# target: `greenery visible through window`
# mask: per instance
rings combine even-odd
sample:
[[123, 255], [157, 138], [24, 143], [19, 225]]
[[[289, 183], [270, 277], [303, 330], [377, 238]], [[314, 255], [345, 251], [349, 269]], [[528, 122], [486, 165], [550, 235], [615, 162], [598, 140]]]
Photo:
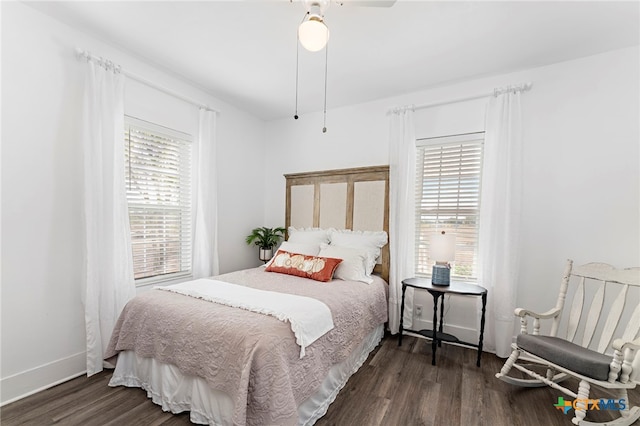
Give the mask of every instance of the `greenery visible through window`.
[[430, 275], [435, 260], [429, 257], [429, 245], [432, 237], [439, 231], [456, 234], [456, 251], [451, 273], [452, 278], [464, 280], [477, 280], [477, 259], [482, 159], [484, 133], [469, 134], [425, 139], [418, 139], [417, 144], [416, 221], [416, 274], [421, 275]]
[[191, 273], [191, 186], [190, 182], [191, 144], [190, 136], [173, 130], [139, 120], [127, 117], [125, 125], [125, 170], [134, 266], [135, 280], [157, 281]]

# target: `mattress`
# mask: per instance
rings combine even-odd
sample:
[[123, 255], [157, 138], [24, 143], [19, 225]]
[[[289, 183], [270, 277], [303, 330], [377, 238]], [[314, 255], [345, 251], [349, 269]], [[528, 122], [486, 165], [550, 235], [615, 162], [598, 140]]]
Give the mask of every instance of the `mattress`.
[[[342, 377], [358, 367], [381, 338], [381, 326], [387, 319], [387, 285], [379, 276], [370, 284], [352, 281], [333, 280], [327, 283], [265, 271], [263, 267], [216, 276], [216, 280], [272, 291], [310, 297], [325, 303], [331, 311], [335, 327], [308, 347], [302, 360], [289, 324], [272, 317], [173, 293], [155, 290], [141, 294], [127, 304], [117, 323], [107, 353], [107, 357], [121, 354], [111, 385], [139, 386], [146, 389], [150, 397], [168, 411], [178, 412], [190, 409], [193, 422], [215, 424], [278, 425], [311, 424], [325, 412], [332, 394], [345, 384], [329, 378], [336, 374]], [[330, 391], [322, 391], [328, 379], [333, 384]], [[317, 402], [309, 406], [304, 404], [315, 398]]]

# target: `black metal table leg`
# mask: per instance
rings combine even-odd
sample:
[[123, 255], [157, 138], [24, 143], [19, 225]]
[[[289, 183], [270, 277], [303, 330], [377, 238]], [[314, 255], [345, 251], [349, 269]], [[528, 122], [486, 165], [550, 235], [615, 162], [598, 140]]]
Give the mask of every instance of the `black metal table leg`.
[[487, 294], [486, 292], [481, 295], [482, 301], [482, 309], [481, 318], [480, 333], [478, 347], [477, 363], [477, 367], [480, 367], [482, 350], [483, 346], [483, 336], [485, 324], [486, 303], [487, 301]]
[[437, 316], [437, 304], [439, 293], [433, 292], [433, 327], [432, 350], [432, 365], [436, 365], [436, 352], [438, 344], [437, 333], [437, 325], [438, 321]]
[[[443, 323], [444, 305], [444, 294], [441, 295], [440, 315], [439, 332], [442, 333], [443, 333], [443, 327], [444, 321]], [[442, 342], [440, 339], [438, 342], [438, 346], [440, 347], [442, 346]]]
[[402, 342], [403, 330], [403, 325], [404, 305], [405, 299], [406, 285], [403, 284], [402, 287], [401, 308], [400, 316], [399, 331], [399, 337], [398, 346], [401, 346]]

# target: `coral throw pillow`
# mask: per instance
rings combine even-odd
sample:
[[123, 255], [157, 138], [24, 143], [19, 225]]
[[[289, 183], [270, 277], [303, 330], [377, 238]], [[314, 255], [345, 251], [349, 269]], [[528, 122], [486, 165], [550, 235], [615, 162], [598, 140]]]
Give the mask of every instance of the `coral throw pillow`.
[[292, 253], [282, 250], [278, 250], [273, 260], [265, 271], [282, 273], [312, 279], [318, 281], [326, 282], [331, 280], [336, 269], [342, 261], [342, 259], [315, 256]]

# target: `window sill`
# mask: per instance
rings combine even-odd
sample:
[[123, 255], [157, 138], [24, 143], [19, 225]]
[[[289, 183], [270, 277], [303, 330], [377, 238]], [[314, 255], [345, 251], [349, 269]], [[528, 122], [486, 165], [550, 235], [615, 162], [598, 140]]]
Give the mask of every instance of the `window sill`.
[[[455, 276], [451, 275], [450, 280], [458, 282], [465, 282], [478, 284], [477, 283], [478, 280], [477, 277], [469, 277]], [[418, 277], [428, 279], [429, 279], [433, 278], [431, 274], [418, 273], [416, 271], [415, 276]]]
[[136, 288], [142, 289], [156, 285], [161, 285], [163, 286], [177, 283], [187, 281], [193, 279], [193, 275], [189, 272], [185, 273], [178, 273], [159, 276], [139, 279], [135, 281]]

